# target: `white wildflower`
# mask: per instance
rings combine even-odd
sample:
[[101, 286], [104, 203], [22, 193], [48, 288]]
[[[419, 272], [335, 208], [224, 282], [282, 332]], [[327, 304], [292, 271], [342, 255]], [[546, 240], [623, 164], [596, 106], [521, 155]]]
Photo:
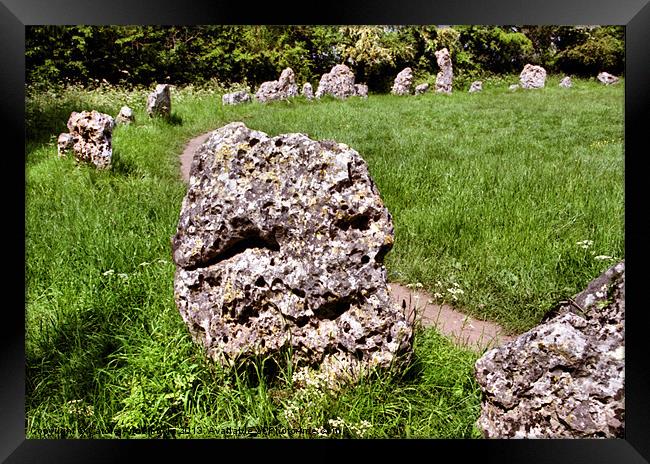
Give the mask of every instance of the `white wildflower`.
[[611, 256], [603, 255], [598, 255], [594, 257], [594, 259], [599, 260], [608, 260], [615, 259]]
[[117, 276], [123, 279], [128, 279], [128, 275], [125, 273], [118, 273]]
[[109, 270], [104, 272], [103, 274], [104, 276], [108, 276], [114, 274], [114, 270], [112, 269]]
[[593, 245], [593, 241], [591, 240], [582, 240], [584, 241], [575, 242], [577, 243], [575, 244], [584, 249], [586, 249]]

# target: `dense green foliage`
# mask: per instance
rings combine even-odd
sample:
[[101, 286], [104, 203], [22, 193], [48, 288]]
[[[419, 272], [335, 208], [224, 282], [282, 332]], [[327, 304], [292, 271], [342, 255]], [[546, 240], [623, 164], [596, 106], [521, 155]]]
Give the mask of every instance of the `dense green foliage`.
[[[144, 109], [147, 89], [125, 90], [103, 86], [93, 91], [75, 88], [28, 91], [26, 152], [26, 403], [28, 437], [219, 436], [229, 427], [300, 427], [331, 436], [476, 438], [473, 426], [479, 411], [480, 393], [473, 377], [473, 364], [479, 354], [457, 347], [431, 329], [417, 331], [415, 361], [406, 373], [376, 377], [334, 394], [315, 389], [298, 389], [286, 368], [270, 376], [221, 370], [205, 360], [199, 348], [194, 345], [174, 303], [170, 238], [174, 233], [185, 188], [178, 171], [178, 156], [189, 138], [233, 121], [243, 121], [250, 127], [271, 134], [303, 131], [315, 139], [333, 139], [355, 148], [365, 160], [395, 223], [395, 247], [385, 258], [391, 281], [422, 284], [439, 302], [451, 303], [474, 316], [497, 320], [516, 333], [534, 326], [554, 303], [576, 293], [617, 259], [624, 258], [623, 147], [623, 85], [609, 86], [575, 78], [573, 89], [558, 88], [559, 75], [550, 77], [544, 90], [508, 92], [507, 87], [517, 76], [486, 80], [482, 93], [455, 92], [452, 96], [429, 93], [416, 98], [377, 94], [364, 99], [306, 101], [300, 97], [284, 102], [223, 107], [215, 87], [172, 89], [173, 116], [169, 121], [147, 118]], [[116, 127], [113, 137], [113, 168], [103, 173], [56, 156], [56, 140], [72, 110], [96, 109], [115, 115], [124, 103], [134, 108], [136, 124]], [[288, 436], [278, 428], [266, 436]]]
[[450, 49], [458, 85], [478, 76], [519, 72], [526, 62], [543, 65], [548, 71], [590, 76], [604, 70], [617, 75], [624, 72], [624, 29], [617, 26], [509, 26], [456, 26], [452, 27], [416, 26], [210, 26], [27, 26], [26, 31], [26, 54], [27, 82], [34, 83], [78, 82], [85, 85], [104, 80], [113, 84], [151, 84], [155, 82], [167, 82], [175, 84], [199, 83], [214, 80], [227, 84], [237, 83], [257, 86], [263, 81], [276, 79], [283, 68], [290, 66], [295, 70], [299, 82], [309, 81], [315, 84], [334, 64], [345, 62], [353, 68], [359, 82], [366, 82], [372, 92], [387, 92], [397, 71], [409, 66], [423, 79], [431, 79], [439, 70], [433, 53], [444, 46]]

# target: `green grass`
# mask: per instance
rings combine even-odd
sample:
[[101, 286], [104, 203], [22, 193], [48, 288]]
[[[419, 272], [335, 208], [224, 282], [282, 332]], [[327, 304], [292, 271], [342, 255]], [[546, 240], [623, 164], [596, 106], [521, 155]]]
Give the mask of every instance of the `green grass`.
[[[27, 434], [29, 438], [64, 436], [92, 437], [143, 436], [217, 436], [228, 427], [268, 427], [263, 436], [288, 436], [281, 428], [328, 429], [329, 436], [402, 437], [478, 437], [473, 425], [479, 413], [480, 396], [471, 371], [478, 354], [457, 348], [431, 330], [417, 331], [415, 362], [406, 373], [378, 376], [333, 395], [315, 388], [298, 390], [283, 368], [275, 375], [223, 371], [207, 362], [192, 341], [173, 302], [173, 267], [170, 248], [185, 188], [178, 174], [178, 155], [189, 138], [236, 120], [268, 133], [304, 132], [316, 139], [334, 139], [354, 147], [366, 161], [395, 223], [396, 243], [386, 262], [391, 280], [406, 283], [420, 282], [431, 292], [478, 317], [496, 320], [515, 333], [533, 327], [557, 300], [573, 295], [624, 253], [623, 154], [623, 85], [605, 87], [593, 81], [574, 80], [574, 89], [558, 89], [559, 77], [551, 76], [544, 90], [508, 92], [506, 82], [485, 83], [483, 93], [402, 97], [372, 94], [369, 99], [302, 101], [222, 107], [219, 94], [199, 89], [176, 89], [172, 95], [173, 121], [150, 120], [143, 111], [147, 91], [69, 89], [29, 95], [26, 108], [26, 292]], [[56, 136], [63, 131], [70, 112], [93, 108], [115, 115], [124, 103], [135, 109], [136, 124], [115, 129], [113, 169], [102, 173], [56, 156]], [[585, 239], [594, 243], [586, 249], [576, 244]], [[464, 293], [448, 292], [459, 287]]]

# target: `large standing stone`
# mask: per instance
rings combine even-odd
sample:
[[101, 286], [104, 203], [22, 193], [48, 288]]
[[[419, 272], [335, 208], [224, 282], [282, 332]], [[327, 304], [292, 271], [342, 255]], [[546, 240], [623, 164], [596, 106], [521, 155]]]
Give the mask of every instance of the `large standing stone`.
[[418, 85], [415, 87], [415, 95], [417, 95], [424, 94], [429, 88], [429, 84], [427, 83], [423, 83]]
[[355, 84], [355, 95], [362, 98], [368, 98], [368, 86], [365, 84]]
[[250, 94], [245, 90], [241, 90], [235, 92], [227, 93], [222, 96], [222, 105], [235, 105], [252, 101]]
[[307, 82], [303, 84], [302, 90], [302, 94], [306, 99], [311, 100], [314, 98], [313, 89], [311, 84]]
[[156, 116], [169, 117], [171, 114], [171, 106], [170, 85], [166, 84], [158, 84], [153, 92], [148, 95], [146, 111], [150, 117]]
[[112, 131], [114, 127], [114, 120], [111, 116], [94, 111], [72, 112], [67, 123], [69, 134], [68, 138], [63, 136], [66, 134], [61, 134], [58, 139], [59, 145], [59, 152], [62, 156], [61, 147], [64, 147], [63, 152], [70, 147], [70, 143], [72, 143], [72, 148], [77, 162], [91, 163], [99, 169], [109, 168], [111, 163], [112, 153]]
[[530, 64], [526, 64], [521, 73], [520, 74], [520, 79], [521, 87], [525, 89], [530, 89], [543, 88], [545, 85], [546, 75], [547, 75], [546, 71], [543, 67], [535, 65]]
[[469, 89], [469, 93], [479, 92], [483, 90], [482, 85], [482, 81], [473, 81]]
[[452, 90], [453, 72], [450, 54], [447, 48], [444, 48], [435, 52], [437, 63], [440, 68], [440, 72], [437, 74], [436, 81], [436, 92], [439, 92], [451, 94]]
[[608, 85], [615, 84], [619, 82], [619, 78], [613, 75], [606, 72], [602, 72], [597, 75], [597, 79], [602, 83], [606, 85]]
[[356, 95], [355, 81], [355, 77], [351, 70], [346, 65], [340, 64], [334, 66], [330, 72], [322, 75], [319, 85], [315, 94], [316, 98], [320, 98], [324, 95], [331, 95], [337, 98], [342, 99]]
[[477, 424], [486, 436], [492, 438], [573, 438], [622, 437], [624, 426], [624, 365], [625, 281], [624, 262], [620, 262], [592, 281], [586, 289], [549, 316], [549, 320], [501, 347], [488, 351], [475, 365], [477, 379], [484, 394], [481, 414]]
[[177, 266], [175, 278], [175, 300], [182, 316], [195, 340], [205, 347], [209, 356], [222, 363], [279, 353], [290, 348], [295, 365], [321, 366], [321, 371], [338, 378], [345, 373], [353, 373], [364, 367], [386, 367], [410, 356], [412, 331], [403, 314], [389, 297], [383, 260], [393, 243], [393, 227], [391, 218], [368, 171], [367, 165], [357, 152], [343, 144], [332, 141], [313, 141], [303, 134], [286, 134], [272, 137], [235, 122], [216, 130], [196, 153], [191, 164], [189, 189], [183, 201], [177, 232], [173, 240], [173, 258]]
[[277, 100], [285, 100], [291, 97], [298, 96], [298, 87], [296, 83], [294, 71], [290, 68], [286, 68], [282, 72], [278, 80], [276, 81], [269, 81], [262, 83], [255, 95], [256, 99], [261, 102], [265, 102]]
[[565, 76], [558, 85], [563, 88], [568, 88], [572, 87], [572, 81], [570, 77], [569, 76]]
[[392, 88], [390, 93], [397, 95], [409, 95], [413, 93], [413, 73], [411, 68], [407, 67], [400, 72], [396, 77]]
[[123, 106], [120, 110], [118, 114], [115, 119], [115, 124], [123, 124], [127, 125], [135, 122], [135, 117], [131, 108], [127, 106]]

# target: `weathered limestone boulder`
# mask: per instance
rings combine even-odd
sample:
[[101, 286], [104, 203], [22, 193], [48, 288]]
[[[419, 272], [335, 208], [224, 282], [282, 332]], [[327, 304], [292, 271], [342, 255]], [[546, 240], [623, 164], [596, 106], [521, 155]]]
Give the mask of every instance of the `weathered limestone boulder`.
[[367, 165], [357, 152], [343, 144], [332, 141], [315, 141], [300, 133], [272, 136], [247, 128], [242, 122], [234, 122], [214, 131], [195, 155], [191, 165], [189, 189], [183, 201], [177, 231], [172, 241], [173, 257], [176, 267], [174, 288], [176, 304], [193, 337], [215, 361], [226, 364], [260, 355], [266, 356], [291, 350], [295, 365], [310, 366], [338, 379], [367, 368], [382, 367], [408, 359], [412, 346], [412, 330], [401, 311], [389, 298], [383, 259], [394, 243], [392, 220], [368, 171]]
[[413, 92], [413, 73], [411, 68], [407, 67], [400, 72], [396, 77], [392, 88], [390, 93], [397, 95], [411, 95]]
[[476, 376], [484, 395], [481, 413], [477, 425], [488, 438], [607, 438], [622, 437], [625, 419], [624, 390], [624, 373], [625, 273], [624, 262], [619, 262], [589, 284], [585, 290], [550, 314], [545, 322], [509, 343], [488, 352], [474, 364]]
[[526, 64], [521, 73], [520, 74], [520, 79], [521, 87], [525, 89], [529, 89], [542, 88], [545, 86], [546, 75], [546, 71], [543, 67], [535, 65], [530, 64]]
[[437, 63], [440, 68], [440, 71], [437, 75], [436, 80], [436, 92], [439, 92], [451, 94], [452, 92], [453, 69], [450, 54], [447, 48], [444, 48], [435, 52]]
[[512, 91], [516, 90], [520, 88], [519, 84], [512, 84], [507, 88], [511, 91]]
[[65, 156], [65, 151], [70, 148], [70, 144], [77, 162], [92, 163], [97, 169], [105, 169], [110, 167], [112, 155], [112, 131], [114, 127], [114, 120], [110, 115], [93, 111], [72, 112], [67, 123], [69, 134], [61, 134], [58, 139], [59, 152], [60, 156]]
[[355, 77], [351, 70], [344, 64], [340, 64], [334, 66], [330, 72], [322, 75], [319, 85], [315, 94], [316, 98], [320, 98], [324, 95], [331, 95], [339, 99], [343, 99], [356, 95], [355, 82]]
[[483, 90], [482, 85], [482, 81], [473, 81], [469, 89], [469, 93], [479, 92]]
[[285, 100], [291, 97], [298, 96], [298, 87], [296, 83], [294, 71], [290, 68], [286, 68], [282, 72], [278, 80], [276, 81], [268, 81], [261, 84], [255, 95], [256, 99], [261, 102], [265, 102], [277, 100]]
[[355, 84], [355, 95], [362, 98], [367, 98], [368, 96], [368, 86], [365, 84]]
[[158, 116], [167, 117], [171, 116], [171, 104], [170, 85], [166, 84], [158, 84], [153, 92], [148, 95], [146, 110], [150, 117]]
[[563, 78], [559, 84], [560, 87], [564, 88], [568, 88], [572, 87], [572, 81], [570, 77], [568, 76], [567, 76]]
[[312, 85], [307, 82], [303, 84], [302, 91], [302, 95], [309, 100], [312, 100], [314, 97]]
[[115, 124], [123, 124], [127, 125], [135, 122], [135, 117], [131, 108], [127, 106], [123, 106], [120, 110], [118, 114], [115, 119]]
[[62, 133], [58, 136], [57, 143], [57, 153], [60, 158], [66, 157], [68, 151], [72, 149], [74, 145], [74, 137], [69, 133]]
[[602, 83], [606, 85], [608, 85], [615, 84], [619, 82], [619, 78], [613, 75], [606, 72], [602, 72], [597, 75], [597, 79]]
[[241, 90], [235, 92], [227, 93], [222, 96], [222, 105], [235, 105], [252, 101], [250, 94], [245, 90]]
[[422, 83], [424, 84], [420, 84], [415, 87], [415, 95], [417, 95], [424, 94], [429, 88], [429, 84], [427, 83]]

